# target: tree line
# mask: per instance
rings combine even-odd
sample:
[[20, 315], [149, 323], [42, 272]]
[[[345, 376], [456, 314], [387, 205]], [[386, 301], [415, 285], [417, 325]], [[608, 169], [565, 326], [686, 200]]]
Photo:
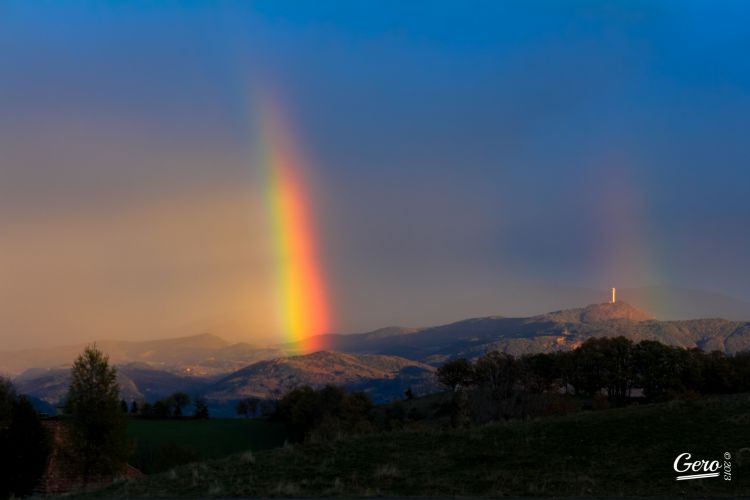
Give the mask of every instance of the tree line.
[[285, 423], [293, 441], [300, 441], [314, 439], [332, 439], [349, 434], [355, 434], [372, 430], [374, 420], [373, 403], [364, 391], [351, 393], [340, 387], [329, 385], [319, 389], [315, 389], [309, 386], [301, 386], [288, 391], [277, 403], [271, 418]]
[[200, 397], [191, 398], [187, 393], [179, 391], [167, 397], [161, 399], [152, 404], [147, 402], [140, 404], [133, 400], [129, 406], [126, 400], [121, 400], [120, 404], [121, 412], [126, 415], [148, 419], [180, 419], [188, 416], [186, 410], [192, 405], [193, 409], [191, 417], [195, 419], [208, 419], [210, 415], [207, 402], [204, 398]]
[[697, 348], [685, 349], [666, 345], [656, 341], [646, 340], [635, 343], [624, 337], [589, 338], [575, 350], [530, 354], [517, 357], [499, 352], [490, 352], [473, 362], [462, 358], [449, 361], [436, 371], [440, 382], [455, 392], [461, 388], [481, 388], [498, 399], [508, 398], [514, 391], [520, 390], [530, 393], [561, 393], [591, 397], [598, 395], [606, 396], [610, 403], [623, 404], [637, 396], [649, 401], [665, 400], [688, 394], [726, 394], [750, 391], [750, 351], [730, 356], [718, 351], [708, 353]]

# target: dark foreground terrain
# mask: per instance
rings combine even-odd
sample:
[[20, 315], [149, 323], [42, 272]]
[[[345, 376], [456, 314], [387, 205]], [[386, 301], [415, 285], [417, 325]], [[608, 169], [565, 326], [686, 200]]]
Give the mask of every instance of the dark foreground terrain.
[[218, 458], [249, 449], [257, 450], [274, 448], [282, 445], [287, 437], [284, 425], [261, 419], [154, 420], [142, 419], [130, 419], [128, 426], [128, 434], [134, 446], [134, 452], [130, 463], [146, 473], [163, 470], [180, 462]]
[[[330, 442], [309, 443], [253, 453], [247, 452], [222, 459], [183, 466], [138, 480], [123, 482], [85, 497], [92, 498], [155, 497], [222, 497], [255, 496], [299, 497], [320, 496], [476, 496], [489, 497], [516, 496], [652, 496], [656, 495], [731, 496], [750, 495], [750, 394], [691, 401], [681, 401], [600, 411], [588, 411], [565, 416], [489, 425], [462, 430], [414, 429], [350, 437]], [[723, 460], [724, 452], [731, 454], [732, 481], [716, 478], [676, 482], [673, 463], [678, 454], [688, 452], [696, 459]]]

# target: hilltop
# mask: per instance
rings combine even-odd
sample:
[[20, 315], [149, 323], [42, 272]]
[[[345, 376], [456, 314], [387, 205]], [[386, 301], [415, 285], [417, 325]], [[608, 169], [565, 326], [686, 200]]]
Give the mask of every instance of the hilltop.
[[637, 308], [625, 302], [620, 301], [615, 303], [607, 303], [593, 304], [583, 308], [578, 308], [556, 311], [538, 316], [534, 317], [537, 321], [549, 321], [559, 323], [593, 323], [620, 319], [632, 321], [643, 321], [656, 319], [653, 315]]

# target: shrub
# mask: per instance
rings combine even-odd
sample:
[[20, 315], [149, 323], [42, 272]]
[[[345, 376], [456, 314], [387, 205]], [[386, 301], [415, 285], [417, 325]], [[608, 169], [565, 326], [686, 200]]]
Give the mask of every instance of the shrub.
[[349, 394], [341, 388], [330, 385], [318, 390], [305, 386], [294, 389], [285, 395], [278, 403], [274, 417], [288, 425], [292, 439], [299, 441], [314, 437], [321, 439], [329, 439], [341, 435], [368, 431], [372, 426], [372, 403], [366, 394], [359, 392]]
[[21, 497], [31, 494], [45, 470], [50, 452], [50, 438], [33, 406], [22, 396], [17, 396], [10, 382], [0, 378], [0, 471], [0, 498], [6, 498], [10, 496]]

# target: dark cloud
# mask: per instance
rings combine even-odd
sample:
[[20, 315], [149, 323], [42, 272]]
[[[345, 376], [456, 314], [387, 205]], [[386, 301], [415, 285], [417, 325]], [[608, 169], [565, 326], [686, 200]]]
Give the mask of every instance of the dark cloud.
[[747, 233], [750, 147], [743, 133], [749, 112], [750, 65], [746, 56], [748, 9], [742, 2], [471, 2], [276, 2], [139, 2], [104, 6], [96, 3], [4, 2], [0, 14], [0, 314], [0, 338], [5, 347], [112, 336], [140, 337], [179, 332], [181, 324], [234, 324], [226, 336], [260, 340], [273, 339], [272, 299], [273, 265], [256, 135], [258, 95], [267, 90], [283, 102], [308, 165], [336, 329], [350, 331], [391, 324], [427, 324], [477, 314], [535, 312], [542, 282], [596, 288], [674, 284], [750, 297]]

